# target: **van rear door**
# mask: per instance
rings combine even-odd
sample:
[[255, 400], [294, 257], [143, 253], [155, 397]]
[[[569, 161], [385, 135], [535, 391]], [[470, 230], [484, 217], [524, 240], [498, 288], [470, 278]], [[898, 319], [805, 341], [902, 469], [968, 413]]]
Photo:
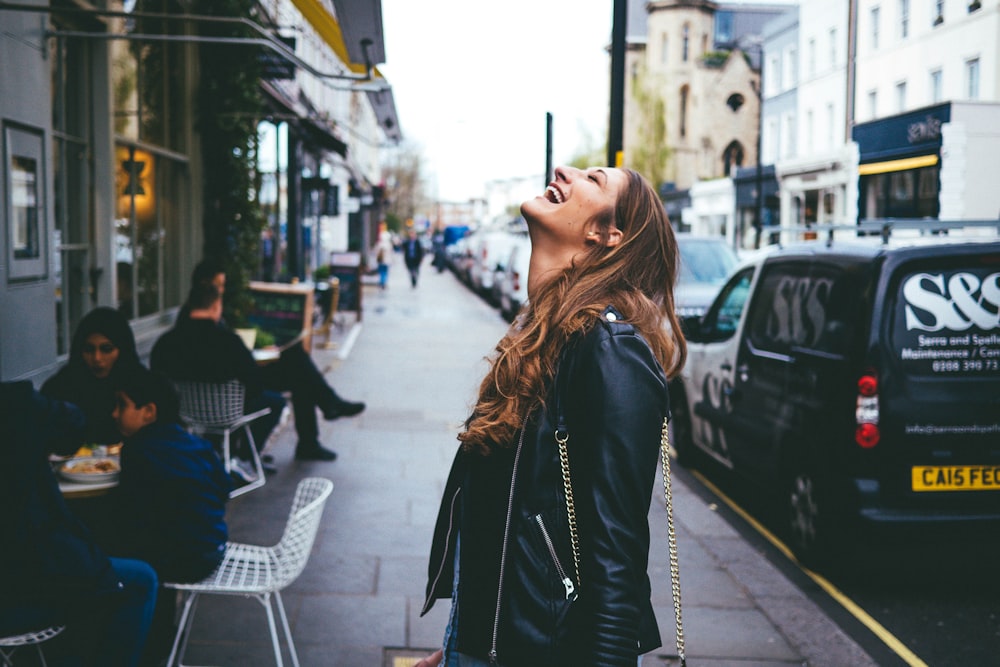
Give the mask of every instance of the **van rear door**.
[[887, 252], [879, 293], [883, 295], [882, 320], [877, 332], [879, 354], [878, 425], [880, 432], [879, 453], [882, 460], [882, 488], [893, 498], [924, 507], [976, 512], [1000, 510], [1000, 243], [940, 246]]

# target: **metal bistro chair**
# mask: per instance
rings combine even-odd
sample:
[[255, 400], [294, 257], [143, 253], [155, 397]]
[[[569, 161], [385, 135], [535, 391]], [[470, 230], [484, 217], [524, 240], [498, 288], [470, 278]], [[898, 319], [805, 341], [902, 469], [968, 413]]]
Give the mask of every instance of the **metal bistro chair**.
[[224, 382], [175, 381], [180, 401], [180, 413], [193, 433], [222, 435], [222, 456], [227, 474], [231, 472], [232, 462], [230, 447], [231, 434], [242, 429], [246, 436], [256, 475], [255, 479], [231, 492], [229, 497], [233, 498], [265, 485], [266, 479], [262, 462], [249, 426], [252, 421], [271, 412], [269, 407], [244, 415], [245, 386], [237, 379]]
[[4, 667], [13, 667], [13, 656], [18, 649], [24, 646], [35, 645], [40, 663], [44, 667], [46, 663], [42, 649], [41, 644], [58, 635], [64, 630], [66, 626], [54, 626], [36, 631], [5, 637], [0, 637], [0, 664]]
[[277, 667], [283, 667], [282, 653], [271, 602], [272, 596], [278, 611], [293, 665], [299, 667], [298, 659], [280, 592], [295, 581], [304, 569], [312, 549], [324, 506], [333, 488], [333, 482], [324, 478], [306, 478], [299, 482], [283, 535], [279, 543], [270, 547], [231, 542], [227, 543], [223, 561], [214, 573], [200, 582], [188, 584], [164, 583], [165, 587], [181, 591], [185, 596], [177, 632], [166, 667], [180, 667], [186, 649], [199, 596], [208, 594], [235, 595], [254, 598], [265, 607]]

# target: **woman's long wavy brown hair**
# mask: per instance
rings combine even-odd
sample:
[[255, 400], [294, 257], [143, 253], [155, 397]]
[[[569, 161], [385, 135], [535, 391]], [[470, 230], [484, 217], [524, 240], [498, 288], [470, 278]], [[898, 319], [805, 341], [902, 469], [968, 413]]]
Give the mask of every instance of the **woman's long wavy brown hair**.
[[544, 403], [545, 393], [554, 375], [561, 350], [571, 338], [592, 328], [607, 305], [612, 305], [642, 334], [669, 378], [677, 374], [686, 360], [686, 346], [675, 311], [673, 290], [677, 275], [678, 253], [674, 233], [658, 195], [640, 174], [624, 169], [627, 179], [613, 207], [599, 215], [596, 221], [604, 240], [613, 222], [622, 233], [620, 244], [609, 248], [600, 242], [575, 260], [564, 272], [540, 285], [525, 308], [496, 347], [489, 370], [480, 387], [477, 403], [459, 438], [464, 448], [487, 455], [494, 447], [510, 447], [525, 416]]

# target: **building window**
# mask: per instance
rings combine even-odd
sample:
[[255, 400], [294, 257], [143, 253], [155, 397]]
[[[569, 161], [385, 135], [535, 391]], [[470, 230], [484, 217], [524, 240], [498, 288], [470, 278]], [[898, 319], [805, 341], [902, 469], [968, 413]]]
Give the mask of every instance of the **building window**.
[[864, 176], [860, 177], [860, 203], [862, 210], [862, 218], [870, 219], [893, 218], [937, 218], [939, 214], [939, 165], [915, 169]]
[[782, 74], [780, 66], [780, 60], [778, 56], [771, 56], [767, 62], [767, 70], [765, 74], [765, 95], [772, 96], [778, 94], [783, 88]]
[[932, 25], [935, 26], [942, 24], [944, 21], [944, 0], [933, 0], [933, 6], [932, 17], [933, 15]]
[[689, 87], [686, 85], [680, 89], [680, 123], [679, 127], [680, 135], [682, 138], [686, 136], [686, 122], [689, 91]]
[[868, 98], [869, 118], [873, 119], [877, 117], [877, 90], [870, 90], [868, 93]]
[[723, 171], [724, 175], [728, 176], [732, 175], [736, 167], [742, 167], [744, 162], [744, 147], [737, 141], [732, 141], [726, 148], [723, 155]]
[[935, 69], [930, 72], [930, 98], [931, 103], [938, 103], [942, 101], [942, 69]]
[[686, 23], [683, 27], [682, 40], [682, 62], [688, 62], [689, 58], [689, 27]]
[[979, 98], [980, 76], [980, 62], [979, 57], [966, 61], [966, 91], [968, 100], [974, 100]]
[[816, 42], [815, 38], [810, 38], [808, 44], [808, 64], [810, 77], [815, 76], [816, 70]]
[[910, 4], [909, 0], [899, 0], [900, 36], [902, 39], [906, 39], [909, 34]]
[[765, 152], [763, 164], [772, 164], [778, 159], [780, 139], [777, 119], [769, 118], [765, 126], [765, 134], [763, 143]]
[[90, 269], [97, 264], [90, 245], [94, 170], [89, 159], [91, 136], [90, 124], [93, 89], [89, 53], [84, 40], [50, 39], [49, 43], [52, 87], [52, 163], [54, 178], [54, 216], [55, 226], [53, 250], [58, 260], [55, 266], [57, 354], [68, 354], [72, 335], [82, 317], [93, 305], [90, 300]]
[[870, 10], [871, 32], [872, 51], [878, 50], [879, 46], [880, 16], [880, 8], [876, 6]]
[[[115, 156], [113, 164], [115, 184], [115, 218], [112, 233], [116, 307], [130, 319], [160, 314], [182, 302], [184, 278], [170, 268], [182, 264], [181, 221], [190, 218], [186, 206], [190, 199], [186, 148], [187, 134], [181, 121], [185, 116], [183, 91], [190, 89], [187, 47], [176, 43], [148, 43], [141, 41], [116, 41], [111, 44], [112, 84], [114, 110]], [[167, 23], [157, 28], [158, 32], [168, 33], [177, 27]]]
[[815, 143], [814, 139], [815, 135], [814, 118], [814, 113], [812, 109], [809, 109], [806, 113], [806, 140], [807, 144], [806, 149], [808, 153], [812, 153], [815, 147]]
[[668, 40], [668, 36], [665, 32], [661, 36], [661, 44], [660, 63], [666, 65], [669, 61]]
[[830, 28], [829, 33], [830, 61], [831, 69], [836, 67], [838, 62], [837, 28]]
[[785, 128], [783, 133], [785, 140], [785, 144], [783, 152], [783, 157], [794, 157], [797, 151], [796, 130], [796, 119], [794, 114], [785, 114], [784, 121]]
[[786, 73], [784, 79], [789, 89], [797, 86], [798, 82], [798, 65], [797, 48], [791, 47], [785, 53], [784, 58]]
[[906, 108], [906, 104], [907, 84], [905, 80], [897, 83], [895, 87], [896, 96], [897, 112], [903, 112]]
[[831, 149], [834, 145], [835, 122], [834, 111], [834, 107], [833, 103], [827, 103], [826, 108], [826, 121], [827, 147]]
[[721, 45], [728, 45], [733, 43], [734, 37], [733, 31], [734, 21], [734, 13], [731, 11], [718, 11], [715, 16], [715, 43]]

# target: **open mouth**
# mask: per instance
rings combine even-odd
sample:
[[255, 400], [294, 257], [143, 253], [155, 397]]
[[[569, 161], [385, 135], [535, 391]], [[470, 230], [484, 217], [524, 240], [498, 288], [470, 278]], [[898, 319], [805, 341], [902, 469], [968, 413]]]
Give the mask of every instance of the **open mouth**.
[[553, 185], [549, 185], [546, 189], [544, 195], [547, 200], [553, 203], [560, 204], [564, 202], [564, 197], [562, 193]]

